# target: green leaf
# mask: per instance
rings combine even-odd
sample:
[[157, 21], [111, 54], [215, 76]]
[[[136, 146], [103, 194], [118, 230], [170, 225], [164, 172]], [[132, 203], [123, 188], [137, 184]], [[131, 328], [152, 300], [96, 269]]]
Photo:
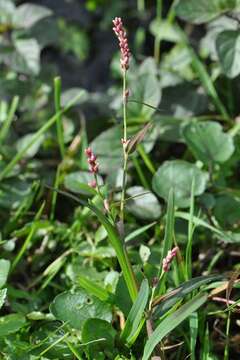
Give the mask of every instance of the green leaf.
[[181, 207], [188, 207], [190, 204], [192, 179], [195, 178], [195, 183], [194, 194], [195, 196], [199, 195], [203, 193], [207, 185], [208, 178], [208, 174], [202, 171], [193, 164], [187, 162], [182, 160], [174, 160], [170, 161], [166, 161], [162, 166], [161, 165], [155, 174], [152, 181], [153, 190], [161, 197], [167, 201], [169, 192], [171, 188], [173, 189], [175, 198], [175, 202], [176, 206]]
[[90, 318], [97, 318], [102, 319], [110, 322], [112, 318], [111, 309], [109, 305], [101, 301], [95, 297], [89, 295], [85, 290], [79, 290], [75, 293], [68, 291], [58, 295], [50, 306], [50, 310], [57, 320], [61, 320], [68, 323], [72, 327], [77, 329], [81, 329], [85, 321]]
[[130, 82], [130, 87], [133, 91], [131, 97], [139, 103], [128, 102], [128, 117], [139, 118], [144, 119], [144, 121], [149, 120], [155, 111], [155, 109], [147, 106], [142, 103], [146, 103], [156, 108], [159, 104], [161, 99], [161, 93], [160, 82], [154, 74], [150, 73], [144, 73], [137, 76]]
[[160, 304], [155, 308], [154, 315], [154, 319], [158, 318], [163, 315], [179, 301], [184, 299], [184, 298], [195, 290], [203, 286], [215, 281], [222, 280], [224, 277], [221, 275], [210, 275], [206, 276], [202, 276], [196, 277], [185, 282], [180, 285], [180, 286], [165, 294], [165, 298], [162, 298]]
[[212, 1], [206, 0], [180, 0], [176, 8], [176, 12], [178, 16], [187, 21], [197, 24], [205, 23], [210, 21], [224, 13], [235, 9], [240, 4], [239, 0], [210, 0]]
[[228, 134], [223, 132], [223, 128], [219, 123], [215, 122], [207, 121], [209, 122], [193, 122], [187, 125], [183, 130], [183, 135], [188, 146], [195, 156], [198, 159], [207, 164], [211, 162], [217, 162], [222, 163], [226, 161], [230, 158], [234, 151], [234, 143], [232, 137]]
[[87, 343], [92, 342], [88, 347], [88, 352], [91, 358], [98, 358], [93, 356], [97, 356], [100, 352], [104, 351], [105, 352], [109, 352], [109, 354], [112, 354], [114, 350], [114, 344], [116, 333], [116, 331], [109, 322], [96, 318], [92, 318], [94, 319], [89, 319], [85, 321], [82, 331], [82, 342]]
[[78, 101], [75, 102], [74, 106], [79, 105], [80, 105], [85, 102], [88, 98], [88, 95], [86, 90], [79, 88], [75, 87], [77, 88], [71, 88], [66, 90], [62, 92], [61, 97], [61, 106], [64, 107], [74, 98], [78, 95], [79, 96]]
[[125, 326], [122, 332], [121, 337], [123, 341], [125, 341], [130, 342], [132, 337], [134, 336], [138, 329], [141, 321], [143, 317], [144, 311], [147, 304], [149, 293], [149, 289], [148, 280], [144, 279], [142, 283], [137, 297], [130, 311], [126, 321]]
[[33, 4], [27, 3], [26, 3], [17, 7], [16, 11], [14, 13], [13, 21], [14, 25], [18, 27], [27, 29], [31, 27], [36, 24], [36, 23], [42, 19], [52, 15], [52, 11], [49, 9], [45, 7]]
[[147, 341], [144, 348], [144, 352], [142, 360], [148, 360], [157, 344], [167, 335], [173, 330], [188, 317], [206, 302], [207, 298], [207, 294], [200, 294], [195, 297], [170, 315], [165, 318], [157, 327]]
[[160, 20], [156, 19], [151, 22], [150, 26], [150, 30], [153, 36], [157, 38], [159, 40], [163, 40], [171, 42], [180, 42], [181, 40], [181, 36], [179, 36], [178, 30], [173, 24], [168, 21]]
[[5, 289], [1, 289], [0, 292], [0, 310], [3, 305], [5, 301], [7, 294], [7, 288], [3, 288]]
[[[43, 143], [44, 137], [43, 135], [38, 138], [38, 139], [28, 150], [25, 154], [24, 157], [27, 158], [31, 158], [35, 156], [38, 152], [42, 143]], [[32, 140], [35, 134], [34, 133], [32, 134], [28, 134], [20, 138], [17, 142], [16, 147], [17, 145], [17, 150], [20, 151], [26, 147]]]
[[110, 173], [114, 172], [121, 167], [122, 161], [122, 147], [120, 139], [121, 139], [123, 135], [121, 126], [115, 126], [101, 133], [100, 135], [96, 137], [90, 145], [95, 153], [98, 157], [100, 168], [100, 173]]
[[16, 332], [22, 328], [26, 323], [26, 319], [25, 318], [22, 314], [16, 314], [11, 314], [1, 317], [0, 318], [0, 337], [3, 337], [11, 334]]
[[[88, 183], [94, 180], [93, 174], [92, 174], [88, 172], [78, 171], [79, 172], [74, 172], [67, 175], [64, 179], [64, 184], [66, 188], [67, 189], [73, 192], [89, 196], [96, 195], [96, 191], [89, 186], [88, 187]], [[103, 183], [102, 178], [98, 175], [98, 180], [100, 185], [104, 184]]]
[[14, 42], [15, 48], [15, 52], [10, 55], [9, 63], [14, 70], [18, 72], [23, 73], [27, 75], [38, 75], [40, 70], [40, 47], [35, 39], [19, 39]]
[[174, 233], [175, 215], [174, 207], [175, 201], [174, 192], [172, 188], [170, 188], [168, 198], [167, 206], [166, 223], [164, 237], [163, 245], [163, 249], [161, 257], [161, 267], [162, 265], [163, 260], [167, 255], [168, 251], [172, 248], [172, 245], [174, 237]]
[[10, 262], [9, 260], [1, 259], [0, 260], [0, 288], [2, 288], [5, 284], [7, 280], [8, 275], [10, 268]]
[[11, 0], [0, 0], [0, 23], [3, 24], [11, 24], [13, 15], [16, 10], [16, 8], [14, 4]]
[[229, 78], [233, 78], [240, 74], [240, 62], [239, 58], [240, 48], [240, 31], [231, 30], [222, 31], [218, 36], [216, 40], [216, 47], [219, 60], [223, 71]]
[[135, 186], [128, 189], [127, 190], [127, 196], [134, 197], [126, 202], [126, 209], [137, 217], [141, 219], [150, 220], [155, 220], [160, 218], [161, 212], [161, 206], [158, 201], [158, 200], [154, 194], [140, 186]]
[[139, 227], [135, 230], [133, 231], [125, 237], [125, 242], [128, 242], [136, 238], [137, 236], [138, 238], [141, 234], [146, 233], [147, 230], [155, 225], [156, 225], [157, 222], [153, 222], [153, 223], [143, 226], [139, 228]]

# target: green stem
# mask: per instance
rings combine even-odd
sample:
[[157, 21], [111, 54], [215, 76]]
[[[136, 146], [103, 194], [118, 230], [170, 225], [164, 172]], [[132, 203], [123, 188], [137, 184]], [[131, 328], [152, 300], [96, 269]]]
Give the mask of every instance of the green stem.
[[37, 140], [57, 121], [59, 115], [62, 115], [72, 107], [78, 100], [82, 95], [84, 93], [80, 92], [64, 109], [57, 113], [48, 120], [35, 134], [32, 138], [30, 142], [20, 151], [19, 151], [9, 163], [3, 170], [0, 174], [0, 181], [4, 179], [12, 170], [17, 163], [21, 160], [32, 145], [34, 145]]
[[57, 114], [58, 112], [57, 122], [56, 120], [57, 130], [57, 135], [59, 146], [60, 152], [63, 159], [65, 154], [64, 137], [62, 119], [62, 115], [60, 114], [61, 108], [61, 79], [60, 77], [56, 77], [54, 80], [54, 92], [55, 110]]
[[126, 74], [126, 70], [124, 70], [123, 73], [123, 92], [122, 96], [123, 100], [123, 156], [124, 160], [123, 169], [122, 190], [121, 194], [120, 213], [120, 217], [123, 222], [124, 218], [124, 211], [125, 195], [126, 191], [127, 171], [127, 165], [128, 159], [127, 146], [126, 148], [127, 142], [127, 99], [126, 95], [127, 87]]
[[140, 144], [137, 146], [137, 150], [138, 152], [142, 158], [146, 166], [152, 174], [153, 175], [154, 175], [156, 171], [154, 166], [150, 158], [146, 152], [145, 151], [144, 146], [143, 148], [142, 144]]
[[[160, 59], [160, 53], [161, 41], [156, 37], [155, 36], [154, 49], [154, 57], [157, 64], [159, 63]], [[156, 9], [156, 19], [159, 23], [161, 21], [162, 15], [162, 0], [157, 0]]]
[[137, 157], [133, 157], [132, 160], [137, 172], [139, 177], [142, 184], [145, 189], [150, 189], [150, 185], [149, 185], [147, 180], [143, 172], [139, 163], [139, 161]]
[[145, 10], [145, 0], [138, 0], [137, 5], [138, 11], [140, 12], [144, 12]]
[[229, 336], [230, 332], [231, 316], [231, 311], [229, 311], [228, 314], [226, 328], [226, 343], [224, 351], [224, 360], [228, 360], [229, 358]]

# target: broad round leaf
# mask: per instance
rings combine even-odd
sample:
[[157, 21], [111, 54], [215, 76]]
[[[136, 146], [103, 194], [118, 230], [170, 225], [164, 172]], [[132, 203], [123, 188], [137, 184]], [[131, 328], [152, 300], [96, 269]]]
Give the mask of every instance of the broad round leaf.
[[52, 11], [49, 9], [45, 7], [38, 5], [27, 3], [21, 5], [17, 7], [16, 12], [15, 10], [13, 21], [15, 26], [25, 28], [29, 28], [33, 26], [35, 24], [42, 19], [51, 15], [52, 15]]
[[218, 55], [223, 71], [228, 77], [233, 78], [240, 74], [240, 57], [239, 59], [240, 52], [240, 31], [231, 30], [222, 31], [218, 36], [216, 40], [216, 46]]
[[64, 321], [74, 328], [81, 329], [85, 321], [90, 318], [99, 318], [107, 321], [111, 321], [112, 317], [111, 309], [109, 305], [92, 296], [90, 296], [83, 290], [79, 290], [75, 293], [68, 291], [58, 295], [54, 300], [49, 309], [56, 318], [56, 319]]
[[210, 21], [224, 13], [233, 9], [240, 4], [239, 0], [184, 0], [180, 0], [176, 8], [177, 15], [187, 21], [197, 24], [205, 23]]
[[137, 217], [141, 219], [150, 220], [154, 220], [159, 218], [161, 214], [161, 207], [158, 201], [158, 200], [154, 194], [145, 189], [140, 186], [137, 186], [127, 189], [127, 193], [128, 197], [134, 197], [130, 200], [126, 202], [128, 211], [135, 215]]
[[162, 166], [160, 166], [153, 178], [152, 185], [154, 190], [159, 196], [163, 198], [167, 201], [170, 189], [173, 189], [175, 198], [175, 202], [176, 206], [183, 207], [188, 207], [190, 203], [192, 182], [194, 177], [195, 181], [194, 196], [199, 195], [203, 193], [206, 187], [208, 178], [208, 174], [202, 171], [193, 164], [180, 160], [173, 160], [165, 162]]
[[223, 132], [222, 126], [218, 123], [209, 121], [202, 123], [196, 122], [188, 124], [183, 130], [183, 135], [188, 146], [195, 156], [198, 159], [207, 164], [210, 162], [217, 162], [222, 163], [230, 158], [234, 151], [234, 147], [233, 138], [228, 134]]

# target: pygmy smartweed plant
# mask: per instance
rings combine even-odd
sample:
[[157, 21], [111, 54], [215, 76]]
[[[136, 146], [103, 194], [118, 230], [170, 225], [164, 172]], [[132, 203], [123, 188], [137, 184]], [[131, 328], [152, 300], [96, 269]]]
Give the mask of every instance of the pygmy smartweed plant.
[[127, 86], [127, 71], [129, 68], [130, 57], [131, 55], [129, 48], [127, 36], [125, 29], [124, 30], [122, 19], [117, 16], [113, 21], [113, 25], [114, 25], [113, 29], [119, 41], [119, 46], [121, 54], [120, 63], [122, 71], [123, 81], [123, 90], [122, 94], [123, 110], [123, 137], [122, 141], [123, 149], [123, 170], [122, 189], [120, 207], [120, 218], [123, 224], [124, 218], [124, 208], [126, 188], [127, 172], [128, 153], [127, 148], [128, 143], [127, 134], [127, 101], [129, 93]]

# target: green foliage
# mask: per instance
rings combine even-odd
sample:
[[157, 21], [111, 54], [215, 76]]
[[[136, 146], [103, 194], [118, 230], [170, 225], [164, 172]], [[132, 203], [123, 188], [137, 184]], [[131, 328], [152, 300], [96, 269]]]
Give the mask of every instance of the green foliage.
[[83, 290], [79, 290], [76, 292], [65, 292], [60, 294], [56, 297], [51, 305], [50, 309], [53, 315], [59, 320], [66, 322], [71, 326], [76, 329], [81, 329], [84, 323], [87, 319], [94, 318], [98, 318], [103, 320], [110, 321], [112, 317], [111, 312], [109, 305], [88, 294]]
[[[163, 358], [229, 360], [237, 357], [235, 312], [239, 305], [239, 284], [236, 278], [239, 269], [238, 246], [240, 241], [239, 140], [239, 14], [240, 0], [201, 0], [157, 1], [156, 4], [142, 0], [135, 2], [102, 0], [51, 2], [50, 8], [25, 1], [0, 0], [0, 251], [0, 358], [30, 360], [49, 359], [127, 360], [148, 359], [152, 356]], [[122, 16], [129, 42], [131, 59], [123, 94], [123, 75], [119, 62], [118, 42], [111, 31], [113, 17]], [[97, 157], [100, 172], [95, 176], [89, 169], [84, 150], [90, 146]], [[123, 116], [126, 121], [127, 135], [123, 142]], [[224, 341], [217, 341], [216, 328]], [[120, 212], [120, 199], [124, 208]]]
[[160, 196], [166, 200], [167, 200], [170, 189], [173, 189], [175, 196], [175, 202], [177, 206], [182, 207], [188, 207], [190, 203], [191, 193], [191, 187], [192, 179], [195, 178], [195, 182], [194, 193], [195, 196], [202, 194], [206, 188], [207, 184], [208, 177], [207, 173], [203, 172], [193, 164], [187, 162], [182, 160], [174, 160], [165, 162], [162, 166], [160, 166], [153, 178], [153, 183], [152, 183], [154, 191]]

